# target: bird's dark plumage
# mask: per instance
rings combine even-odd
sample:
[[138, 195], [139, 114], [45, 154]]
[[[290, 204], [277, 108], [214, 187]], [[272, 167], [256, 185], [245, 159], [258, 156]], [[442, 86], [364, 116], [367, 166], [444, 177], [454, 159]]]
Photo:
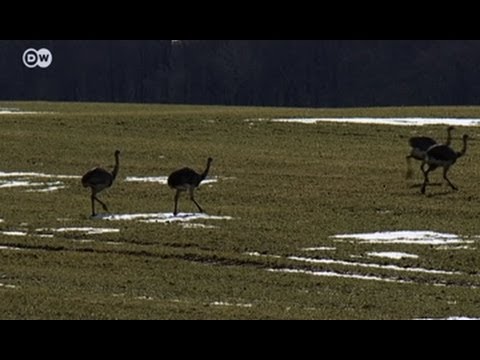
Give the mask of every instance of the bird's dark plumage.
[[115, 157], [115, 164], [114, 169], [110, 172], [102, 168], [98, 167], [94, 168], [90, 170], [82, 176], [81, 182], [84, 187], [91, 187], [91, 196], [92, 216], [95, 216], [95, 211], [94, 202], [96, 201], [100, 203], [105, 211], [108, 211], [106, 204], [98, 199], [96, 195], [103, 190], [109, 187], [111, 187], [118, 173], [119, 169], [119, 159], [120, 151], [116, 150], [114, 155]]
[[[407, 172], [406, 177], [407, 179], [412, 176], [412, 172], [410, 164], [410, 160], [411, 158], [422, 161], [425, 157], [427, 150], [433, 146], [437, 145], [437, 142], [433, 139], [429, 137], [421, 136], [417, 136], [409, 138], [409, 144], [411, 148], [410, 155], [406, 156], [407, 164]], [[449, 146], [451, 142], [451, 133], [454, 129], [453, 125], [447, 128], [447, 137], [445, 145]]]
[[437, 143], [433, 138], [427, 137], [422, 136], [420, 137], [413, 137], [409, 139], [409, 145], [413, 148], [417, 149], [421, 151], [425, 151], [429, 148]]
[[426, 155], [428, 158], [430, 162], [436, 161], [437, 162], [446, 162], [450, 161], [454, 162], [457, 158], [456, 154], [457, 154], [453, 149], [448, 146], [444, 145], [435, 145], [428, 150]]
[[[421, 166], [421, 169], [424, 175], [424, 182], [421, 188], [421, 193], [425, 194], [427, 184], [429, 183], [428, 174], [439, 167], [443, 167], [443, 177], [454, 191], [458, 188], [451, 182], [447, 176], [447, 174], [450, 168], [456, 161], [460, 157], [466, 153], [468, 136], [466, 133], [463, 137], [463, 147], [461, 151], [457, 152], [448, 146], [438, 144], [431, 147], [427, 150], [426, 154]], [[427, 164], [428, 168], [424, 169]]]
[[203, 180], [200, 174], [196, 173], [193, 169], [187, 167], [174, 171], [168, 178], [168, 185], [172, 188], [176, 188], [184, 186], [187, 187], [198, 187], [201, 181]]
[[102, 168], [94, 168], [86, 173], [82, 178], [82, 185], [85, 187], [94, 187], [98, 189], [104, 187], [108, 187], [112, 185], [114, 179], [111, 173], [106, 170]]
[[204, 211], [194, 198], [194, 191], [207, 176], [213, 159], [209, 157], [207, 160], [207, 164], [206, 168], [203, 173], [199, 174], [192, 169], [187, 167], [182, 168], [171, 173], [168, 178], [167, 182], [170, 188], [175, 189], [176, 191], [174, 199], [174, 215], [177, 215], [178, 201], [181, 192], [187, 191], [189, 192], [191, 201], [196, 205], [200, 212], [204, 212]]

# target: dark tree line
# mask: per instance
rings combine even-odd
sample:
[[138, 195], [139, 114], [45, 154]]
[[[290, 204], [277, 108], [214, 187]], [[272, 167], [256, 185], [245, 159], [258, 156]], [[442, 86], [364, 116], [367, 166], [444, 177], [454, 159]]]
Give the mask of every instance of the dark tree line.
[[[330, 107], [409, 105], [480, 105], [480, 41], [470, 40], [184, 40], [180, 41], [160, 40], [0, 40], [0, 99], [131, 102], [180, 103], [211, 104]], [[47, 48], [54, 54], [51, 67], [29, 69], [22, 64], [22, 54], [28, 48]]]

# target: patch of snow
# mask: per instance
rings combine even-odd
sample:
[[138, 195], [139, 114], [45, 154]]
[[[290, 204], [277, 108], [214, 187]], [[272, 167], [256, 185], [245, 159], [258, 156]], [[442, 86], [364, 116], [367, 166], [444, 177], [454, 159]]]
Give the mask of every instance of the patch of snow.
[[21, 231], [0, 231], [0, 234], [10, 236], [26, 236], [27, 234], [27, 232]]
[[120, 242], [109, 241], [105, 242], [105, 244], [119, 246], [117, 245], [122, 245], [122, 243]]
[[29, 192], [48, 192], [55, 191], [66, 188], [66, 187], [63, 182], [57, 181], [55, 182], [51, 182], [43, 183], [42, 185], [47, 187], [40, 189], [31, 189], [25, 191]]
[[217, 226], [209, 225], [194, 223], [181, 223], [180, 225], [184, 228], [196, 228], [213, 229], [218, 228]]
[[442, 246], [437, 246], [436, 245], [435, 250], [477, 250], [475, 249], [477, 248], [466, 245], [456, 246], [452, 246], [440, 245]]
[[400, 279], [385, 277], [373, 276], [369, 275], [349, 274], [340, 273], [332, 271], [315, 271], [295, 269], [285, 268], [280, 269], [268, 269], [267, 271], [273, 272], [290, 273], [304, 274], [316, 276], [333, 277], [350, 279], [361, 280], [379, 281], [383, 282], [398, 283], [413, 283], [412, 281], [400, 280]]
[[442, 318], [419, 318], [414, 320], [480, 320], [480, 318], [469, 317], [461, 316], [450, 316], [452, 317]]
[[65, 186], [50, 186], [52, 187], [48, 187], [43, 189], [32, 190], [34, 189], [26, 190], [28, 192], [51, 192], [59, 190], [64, 189], [67, 187]]
[[105, 228], [83, 227], [64, 227], [62, 228], [52, 228], [48, 229], [44, 228], [36, 229], [36, 231], [41, 232], [49, 231], [61, 233], [66, 232], [79, 232], [83, 233], [87, 235], [93, 235], [109, 233], [116, 233], [120, 232], [120, 229], [112, 228]]
[[429, 231], [396, 231], [390, 232], [385, 232], [364, 233], [354, 234], [333, 235], [332, 238], [343, 240], [347, 239], [356, 240], [360, 240], [360, 243], [383, 244], [408, 244], [431, 245], [467, 244], [470, 244], [474, 242], [473, 240], [465, 240], [454, 234], [440, 233]]
[[305, 251], [333, 251], [337, 249], [334, 247], [322, 246], [320, 247], [313, 247], [303, 248], [300, 250]]
[[0, 283], [0, 287], [8, 288], [13, 289], [18, 287], [14, 285], [13, 285]]
[[29, 177], [45, 178], [49, 178], [68, 179], [80, 179], [81, 177], [82, 176], [74, 175], [59, 175], [42, 173], [32, 172], [6, 172], [0, 171], [0, 178], [9, 177], [24, 177], [31, 178]]
[[[130, 176], [125, 178], [124, 182], [136, 182], [153, 183], [157, 183], [163, 185], [167, 185], [168, 177], [169, 176], [159, 176], [155, 177], [151, 176], [142, 177], [134, 176]], [[218, 182], [218, 178], [210, 178], [212, 179], [207, 179], [203, 180], [200, 184], [200, 188], [202, 185], [209, 184]]]
[[0, 181], [0, 188], [4, 188], [23, 187], [30, 187], [43, 186], [43, 183], [34, 182], [23, 180], [17, 180], [12, 181]]
[[142, 177], [132, 176], [127, 176], [124, 181], [127, 182], [137, 182], [154, 183], [158, 183], [166, 186], [168, 177], [166, 176], [159, 176], [155, 177], [151, 176]]
[[410, 267], [402, 267], [395, 265], [386, 265], [371, 263], [365, 263], [345, 261], [341, 260], [327, 259], [321, 259], [309, 258], [293, 256], [289, 256], [287, 259], [305, 262], [311, 263], [322, 264], [328, 264], [348, 266], [356, 267], [371, 268], [387, 270], [399, 271], [412, 272], [418, 272], [431, 274], [452, 275], [458, 275], [463, 274], [460, 272], [456, 272], [441, 270], [430, 269]]
[[7, 246], [0, 246], [0, 250], [23, 250], [22, 248]]
[[0, 109], [0, 115], [7, 115], [5, 114], [11, 115], [18, 114], [22, 115], [39, 114], [49, 114], [53, 112], [47, 112], [29, 111], [24, 111], [8, 109]]
[[141, 220], [142, 222], [149, 223], [159, 223], [182, 222], [186, 222], [194, 220], [230, 220], [234, 218], [227, 216], [220, 216], [210, 215], [199, 213], [186, 214], [180, 213], [175, 216], [171, 212], [170, 214], [166, 214], [166, 216], [162, 216], [157, 218], [153, 218], [146, 220]]
[[215, 301], [211, 303], [208, 305], [217, 306], [233, 306], [249, 308], [253, 306], [252, 304], [248, 303], [232, 303], [220, 301]]
[[[391, 125], [410, 126], [439, 125], [470, 126], [476, 126], [480, 125], [480, 119], [474, 118], [423, 118], [419, 117], [409, 118], [378, 118], [356, 117], [350, 118], [282, 118], [270, 119], [270, 121], [275, 122], [291, 123], [314, 124], [321, 122], [346, 123], [363, 124], [372, 124]], [[266, 119], [258, 119], [261, 121]]]
[[57, 175], [32, 172], [0, 172], [0, 188], [28, 187], [33, 189], [24, 190], [30, 192], [51, 192], [66, 188], [65, 184], [61, 181], [50, 181], [44, 182], [32, 181], [32, 178], [51, 179], [53, 178], [58, 179], [79, 179], [81, 176], [67, 175]]
[[281, 256], [277, 255], [262, 254], [258, 252], [246, 252], [243, 254], [251, 256], [263, 257], [276, 258], [281, 258]]
[[52, 234], [36, 234], [35, 236], [43, 238], [52, 238], [55, 236]]
[[97, 215], [96, 218], [100, 218], [106, 220], [117, 221], [122, 220], [126, 221], [137, 220], [147, 223], [159, 223], [182, 222], [186, 222], [196, 220], [230, 220], [233, 218], [229, 216], [220, 216], [210, 215], [202, 213], [180, 213], [175, 216], [171, 213], [140, 213], [136, 214], [115, 214]]
[[128, 221], [144, 219], [155, 218], [159, 216], [163, 215], [163, 213], [139, 213], [135, 214], [98, 214], [93, 218], [98, 219], [114, 221]]
[[386, 258], [395, 259], [409, 258], [413, 258], [415, 259], [419, 257], [418, 255], [405, 253], [401, 252], [368, 252], [367, 255], [369, 256]]

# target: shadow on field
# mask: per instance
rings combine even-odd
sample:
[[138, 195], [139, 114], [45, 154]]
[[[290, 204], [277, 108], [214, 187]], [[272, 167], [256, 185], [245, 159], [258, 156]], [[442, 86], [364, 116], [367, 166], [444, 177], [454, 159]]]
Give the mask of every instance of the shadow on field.
[[445, 191], [433, 193], [427, 193], [425, 196], [429, 198], [435, 198], [433, 197], [443, 196], [451, 194], [455, 194], [456, 192], [457, 191], [449, 190], [445, 190]]
[[[417, 184], [413, 184], [408, 187], [410, 188], [419, 188], [424, 184], [422, 183], [415, 183]], [[438, 183], [429, 183], [428, 186], [440, 186], [442, 185], [441, 181], [440, 183], [436, 182]]]

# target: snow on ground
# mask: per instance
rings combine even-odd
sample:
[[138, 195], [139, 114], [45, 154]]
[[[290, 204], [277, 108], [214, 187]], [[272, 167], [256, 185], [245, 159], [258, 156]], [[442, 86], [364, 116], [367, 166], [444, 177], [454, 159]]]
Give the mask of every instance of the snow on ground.
[[55, 232], [59, 233], [72, 232], [79, 232], [88, 235], [93, 235], [109, 233], [119, 233], [121, 229], [111, 228], [105, 228], [85, 227], [64, 227], [60, 228], [44, 228], [36, 229], [37, 232], [45, 233], [46, 232]]
[[7, 288], [12, 289], [17, 288], [17, 286], [9, 284], [6, 284], [0, 283], [0, 288]]
[[401, 283], [413, 283], [413, 281], [408, 281], [395, 278], [367, 275], [351, 274], [341, 273], [333, 271], [314, 271], [297, 269], [285, 268], [279, 269], [267, 269], [271, 272], [288, 273], [306, 274], [309, 275], [317, 276], [332, 277], [343, 278], [361, 280], [380, 281], [384, 282]]
[[232, 306], [249, 308], [253, 306], [253, 304], [249, 303], [233, 303], [222, 301], [215, 301], [213, 302], [212, 302], [208, 305], [217, 306]]
[[[0, 189], [7, 188], [28, 188], [24, 191], [31, 192], [51, 192], [63, 189], [67, 187], [62, 180], [70, 180], [68, 179], [78, 180], [82, 179], [80, 175], [62, 175], [33, 172], [23, 172], [19, 171], [9, 172], [0, 171]], [[163, 185], [167, 184], [168, 176], [127, 176], [124, 181], [131, 183], [155, 183]], [[217, 183], [219, 179], [215, 177], [204, 180], [200, 185], [200, 186]], [[38, 179], [46, 179], [46, 181], [38, 181]], [[48, 181], [48, 179], [53, 179], [57, 181]]]
[[7, 246], [0, 246], [0, 250], [24, 250], [22, 249], [17, 247]]
[[152, 183], [156, 183], [164, 185], [166, 185], [168, 177], [166, 176], [159, 176], [153, 177], [155, 176], [146, 176], [142, 177], [136, 176], [129, 176], [125, 178], [125, 182], [137, 182]]
[[331, 237], [339, 241], [350, 240], [357, 240], [361, 243], [380, 244], [405, 244], [428, 245], [432, 245], [471, 244], [475, 242], [472, 240], [465, 240], [457, 235], [445, 233], [441, 233], [430, 231], [412, 231], [409, 230], [405, 231], [396, 231], [388, 232], [390, 231], [369, 233], [347, 234], [335, 235]]
[[[418, 259], [419, 255], [398, 251], [389, 251], [373, 251], [365, 252], [362, 256], [358, 255], [352, 256], [360, 260], [352, 260], [336, 259], [331, 257], [325, 258], [298, 256], [283, 256], [261, 253], [253, 251], [245, 253], [245, 255], [259, 257], [272, 258], [279, 258], [304, 263], [317, 264], [323, 267], [331, 265], [335, 267], [341, 266], [346, 268], [345, 272], [334, 269], [308, 270], [294, 266], [267, 270], [273, 272], [304, 274], [314, 276], [319, 276], [345, 278], [360, 280], [379, 281], [401, 283], [415, 283], [415, 280], [405, 280], [401, 279], [404, 273], [417, 273], [435, 276], [443, 275], [447, 276], [470, 275], [459, 271], [452, 271], [441, 269], [418, 267], [410, 264], [398, 265], [406, 259]], [[455, 249], [464, 244], [471, 244], [475, 240], [467, 240], [455, 234], [441, 233], [430, 231], [399, 231], [387, 232], [333, 235], [334, 241], [345, 241], [370, 244], [409, 244], [432, 245], [443, 250], [451, 247]], [[299, 251], [325, 251], [336, 250], [336, 247], [324, 246], [300, 248]], [[369, 260], [361, 261], [369, 257], [377, 257], [395, 260], [396, 264], [374, 263]], [[450, 286], [432, 279], [431, 286]], [[359, 269], [366, 269], [374, 274], [363, 274]], [[384, 275], [383, 271], [392, 271], [392, 276]], [[381, 271], [379, 274], [375, 274], [376, 270]], [[477, 286], [469, 286], [473, 289]]]
[[368, 256], [394, 259], [398, 260], [404, 258], [413, 258], [415, 259], [419, 257], [418, 255], [400, 252], [368, 252], [366, 253]]
[[335, 251], [336, 249], [335, 247], [321, 246], [319, 247], [310, 247], [300, 249], [303, 251]]
[[[80, 176], [72, 175], [58, 175], [33, 172], [6, 172], [0, 171], [0, 189], [9, 188], [26, 188], [26, 192], [51, 192], [66, 188], [65, 184], [61, 179], [80, 179]], [[46, 179], [46, 181], [37, 181], [32, 179]], [[60, 179], [56, 181], [50, 181], [47, 179]]]
[[180, 227], [181, 226], [184, 228], [198, 228], [209, 229], [213, 229], [218, 228], [217, 226], [200, 224], [198, 223], [180, 223]]
[[82, 176], [74, 175], [64, 175], [50, 174], [34, 172], [6, 172], [0, 171], [0, 178], [19, 177], [26, 177], [31, 178], [29, 177], [40, 178], [48, 178], [69, 179], [80, 179], [81, 177]]
[[419, 318], [414, 320], [480, 320], [480, 318], [467, 317], [463, 316], [450, 316], [452, 317], [440, 318]]
[[0, 231], [0, 234], [8, 236], [26, 236], [27, 234], [27, 232], [23, 231]]
[[128, 221], [137, 220], [141, 222], [148, 223], [160, 223], [183, 222], [188, 222], [196, 220], [230, 220], [233, 218], [229, 216], [220, 216], [210, 215], [203, 213], [179, 213], [175, 216], [171, 213], [136, 213], [132, 214], [105, 214], [97, 215], [96, 218], [113, 221], [120, 221], [118, 220]]
[[[156, 183], [160, 184], [165, 185], [167, 184], [168, 176], [155, 176], [157, 177], [151, 176], [140, 177], [138, 176], [129, 176], [125, 178], [125, 182], [137, 182], [152, 183]], [[207, 179], [203, 180], [200, 184], [200, 186], [207, 184], [215, 183], [218, 182], [218, 178], [210, 178], [212, 179]]]
[[348, 261], [329, 259], [306, 258], [306, 257], [289, 256], [287, 259], [304, 262], [310, 263], [321, 264], [329, 264], [356, 267], [377, 269], [386, 270], [390, 270], [404, 272], [415, 272], [431, 274], [450, 275], [461, 275], [461, 272], [457, 272], [441, 270], [420, 268], [416, 267], [405, 267], [394, 265], [387, 265], [371, 263], [367, 263]]
[[30, 114], [44, 114], [53, 113], [51, 112], [47, 112], [29, 111], [23, 111], [17, 108], [0, 108], [0, 115], [7, 115], [17, 114], [21, 115]]
[[[283, 118], [269, 119], [273, 122], [283, 122], [309, 124], [315, 124], [321, 122], [347, 123], [364, 124], [396, 125], [407, 126], [439, 125], [471, 126], [476, 126], [480, 125], [480, 119], [470, 118], [373, 118], [359, 117], [357, 118]], [[264, 121], [268, 119], [259, 119], [257, 120]]]

